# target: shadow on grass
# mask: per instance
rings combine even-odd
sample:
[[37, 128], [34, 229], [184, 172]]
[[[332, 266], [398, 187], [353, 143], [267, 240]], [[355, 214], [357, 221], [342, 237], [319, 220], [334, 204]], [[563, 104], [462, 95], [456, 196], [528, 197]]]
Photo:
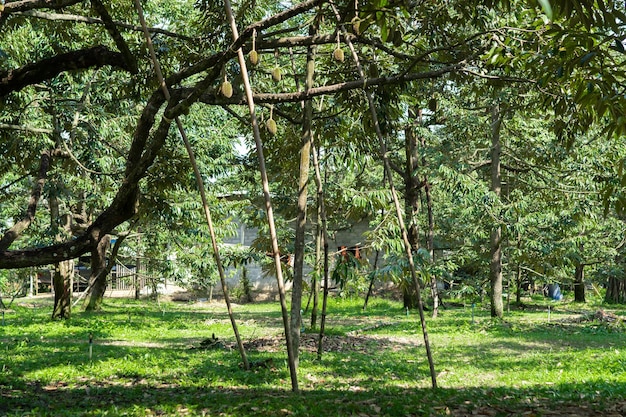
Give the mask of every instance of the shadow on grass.
[[139, 382], [133, 384], [117, 385], [87, 385], [75, 388], [59, 387], [52, 388], [34, 384], [19, 390], [2, 388], [0, 396], [0, 414], [8, 416], [75, 416], [92, 415], [127, 416], [181, 415], [292, 416], [328, 416], [373, 415], [380, 416], [487, 415], [491, 416], [528, 415], [559, 416], [565, 415], [588, 416], [619, 416], [626, 412], [625, 387], [623, 383], [618, 386], [604, 384], [566, 385], [551, 388], [507, 389], [411, 389], [391, 388], [376, 390], [330, 390], [322, 386], [296, 394], [278, 389], [236, 389], [174, 386], [166, 384], [152, 385]]

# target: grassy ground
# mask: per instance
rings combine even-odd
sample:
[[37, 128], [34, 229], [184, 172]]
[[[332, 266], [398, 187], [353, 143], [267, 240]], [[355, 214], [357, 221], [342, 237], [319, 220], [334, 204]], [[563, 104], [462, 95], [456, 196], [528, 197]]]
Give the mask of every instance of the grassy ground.
[[[201, 416], [301, 416], [544, 415], [613, 416], [626, 415], [626, 326], [622, 322], [626, 309], [594, 304], [549, 303], [540, 299], [528, 300], [524, 308], [512, 308], [503, 321], [491, 320], [488, 309], [465, 307], [445, 308], [436, 320], [427, 320], [439, 388], [433, 391], [417, 312], [406, 313], [398, 303], [379, 299], [371, 302], [366, 313], [361, 310], [362, 300], [332, 300], [329, 306], [325, 352], [320, 362], [315, 354], [316, 336], [309, 328], [303, 333], [299, 372], [300, 394], [290, 393], [290, 381], [282, 340], [282, 323], [277, 302], [235, 306], [239, 329], [254, 367], [250, 372], [240, 368], [241, 361], [225, 309], [222, 304], [137, 302], [123, 299], [107, 299], [102, 313], [75, 313], [70, 321], [50, 322], [50, 299], [25, 299], [6, 313], [0, 331], [0, 415], [15, 416], [151, 416], [158, 415]], [[203, 349], [200, 343], [214, 334], [220, 341], [215, 348]], [[617, 318], [595, 315], [601, 309]], [[91, 358], [88, 344], [90, 333], [93, 338]]]

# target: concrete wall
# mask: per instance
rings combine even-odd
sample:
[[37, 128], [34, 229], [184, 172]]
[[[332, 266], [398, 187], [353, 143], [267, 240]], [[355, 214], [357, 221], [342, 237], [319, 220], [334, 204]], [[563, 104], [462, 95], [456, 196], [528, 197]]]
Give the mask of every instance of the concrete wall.
[[[369, 230], [369, 225], [367, 221], [363, 221], [353, 225], [348, 228], [336, 231], [330, 233], [329, 248], [329, 265], [331, 269], [334, 267], [335, 261], [338, 255], [338, 248], [345, 246], [349, 248], [355, 246], [364, 247], [366, 243], [363, 233]], [[269, 295], [270, 297], [274, 297], [277, 293], [277, 284], [275, 276], [264, 276], [259, 262], [246, 265], [248, 276], [253, 288], [252, 289], [253, 295], [257, 298]], [[239, 244], [248, 247], [257, 237], [258, 233], [258, 229], [254, 228], [250, 228], [240, 225], [237, 233], [233, 236], [224, 240], [224, 244]], [[239, 285], [241, 273], [241, 269], [236, 270], [229, 267], [226, 271], [228, 285], [231, 289]], [[308, 275], [312, 270], [311, 266], [305, 264], [304, 271], [308, 281]], [[215, 294], [221, 293], [221, 287], [218, 283]], [[373, 263], [374, 254], [369, 253], [370, 263]], [[291, 287], [287, 281], [286, 286], [287, 290]]]

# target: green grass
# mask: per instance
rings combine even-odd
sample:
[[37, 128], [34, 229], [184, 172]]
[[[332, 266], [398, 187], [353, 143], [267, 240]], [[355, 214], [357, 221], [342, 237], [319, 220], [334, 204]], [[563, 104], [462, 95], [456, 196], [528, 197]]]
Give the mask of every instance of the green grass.
[[[290, 393], [290, 378], [282, 342], [271, 345], [283, 332], [279, 303], [239, 305], [234, 307], [243, 342], [256, 342], [247, 352], [251, 362], [272, 364], [249, 371], [241, 370], [241, 357], [236, 349], [198, 349], [199, 342], [214, 334], [233, 348], [235, 339], [223, 304], [158, 303], [107, 298], [102, 313], [76, 312], [68, 321], [50, 321], [50, 299], [26, 299], [5, 314], [5, 325], [0, 327], [0, 416], [138, 416], [169, 415], [274, 416], [279, 415], [354, 416], [481, 415], [537, 415], [586, 414], [585, 410], [608, 414], [626, 412], [626, 327], [621, 322], [611, 323], [579, 319], [602, 308], [626, 318], [626, 309], [618, 306], [554, 304], [536, 300], [524, 310], [512, 309], [502, 321], [490, 319], [488, 308], [453, 308], [440, 311], [439, 318], [427, 320], [439, 388], [433, 391], [417, 312], [406, 313], [398, 302], [375, 298], [363, 313], [361, 300], [332, 299], [329, 305], [327, 351], [319, 362], [314, 351], [313, 330], [307, 328], [302, 340], [299, 371], [300, 394]], [[88, 342], [90, 333], [94, 341], [90, 360]]]

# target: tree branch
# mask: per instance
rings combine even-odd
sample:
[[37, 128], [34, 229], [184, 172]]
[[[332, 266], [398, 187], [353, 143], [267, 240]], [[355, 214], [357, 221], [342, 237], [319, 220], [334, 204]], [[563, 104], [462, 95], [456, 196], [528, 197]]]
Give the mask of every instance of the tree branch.
[[62, 72], [66, 71], [107, 66], [117, 67], [128, 71], [129, 69], [122, 54], [110, 50], [104, 46], [98, 46], [90, 48], [79, 50], [61, 54], [33, 63], [28, 64], [20, 68], [15, 69], [0, 73], [0, 97], [5, 96], [12, 92], [18, 91], [29, 85], [48, 80], [53, 78]]
[[129, 70], [132, 74], [138, 74], [138, 68], [136, 60], [134, 56], [131, 52], [126, 42], [117, 28], [104, 4], [99, 0], [91, 0], [92, 7], [100, 16], [105, 27], [115, 42], [124, 59], [125, 62]]
[[53, 130], [51, 129], [37, 128], [26, 126], [8, 124], [0, 123], [0, 130], [15, 130], [28, 132], [35, 133], [48, 134], [52, 134]]
[[[262, 93], [254, 94], [254, 98], [255, 104], [261, 103], [274, 104], [293, 102], [297, 102], [319, 96], [345, 91], [370, 87], [405, 83], [413, 80], [438, 78], [448, 73], [457, 71], [463, 69], [463, 63], [444, 67], [438, 70], [387, 77], [371, 78], [363, 81], [359, 80], [351, 81], [319, 87], [313, 88], [307, 91], [303, 91], [291, 93]], [[229, 99], [210, 93], [204, 93], [199, 97], [199, 101], [206, 104], [229, 105], [242, 105], [246, 104], [245, 99], [242, 95], [234, 96]], [[180, 88], [171, 90], [172, 97], [178, 100], [191, 95], [195, 89], [189, 88]]]
[[[17, 14], [42, 19], [54, 21], [65, 21], [89, 24], [102, 24], [104, 23], [102, 19], [85, 16], [60, 13], [47, 13], [35, 10], [30, 10], [28, 11], [15, 13]], [[190, 41], [194, 41], [197, 40], [191, 37], [179, 34], [160, 28], [148, 28], [149, 33], [162, 34], [171, 37], [178, 38]], [[123, 22], [117, 21], [113, 21], [114, 24], [119, 27], [135, 31], [142, 31], [141, 26], [133, 25]]]
[[22, 12], [27, 11], [33, 9], [38, 9], [42, 8], [49, 9], [59, 9], [76, 4], [81, 2], [81, 0], [21, 0], [19, 1], [7, 2], [5, 5], [4, 10], [1, 14], [9, 14], [17, 12]]
[[40, 160], [40, 167], [36, 182], [33, 187], [26, 212], [23, 218], [14, 224], [3, 236], [0, 240], [0, 252], [8, 249], [13, 242], [19, 237], [22, 232], [30, 226], [35, 217], [36, 209], [42, 193], [43, 187], [45, 183], [50, 166], [52, 157], [57, 156], [63, 156], [65, 153], [57, 149], [55, 150], [49, 150], [42, 152]]

